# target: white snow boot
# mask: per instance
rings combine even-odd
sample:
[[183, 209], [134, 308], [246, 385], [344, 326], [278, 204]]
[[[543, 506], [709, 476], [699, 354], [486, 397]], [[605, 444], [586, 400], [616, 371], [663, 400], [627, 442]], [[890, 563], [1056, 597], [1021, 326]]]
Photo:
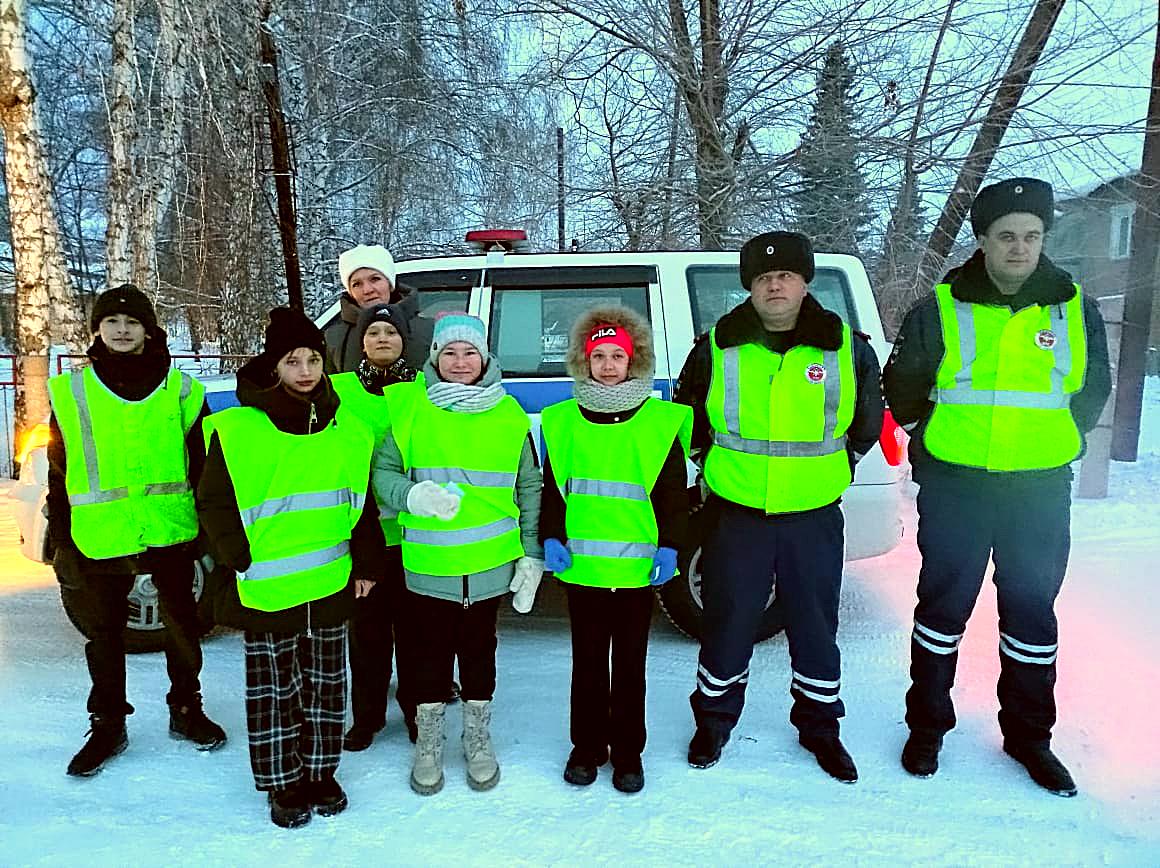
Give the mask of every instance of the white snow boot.
[[467, 771], [467, 782], [470, 788], [477, 791], [489, 790], [499, 782], [500, 773], [489, 731], [491, 713], [489, 700], [466, 700], [463, 705], [463, 726], [462, 741]]
[[417, 739], [415, 745], [413, 765], [410, 782], [412, 790], [421, 795], [433, 795], [441, 790], [444, 782], [443, 765], [443, 751], [445, 738], [444, 727], [444, 703], [421, 703], [416, 710]]

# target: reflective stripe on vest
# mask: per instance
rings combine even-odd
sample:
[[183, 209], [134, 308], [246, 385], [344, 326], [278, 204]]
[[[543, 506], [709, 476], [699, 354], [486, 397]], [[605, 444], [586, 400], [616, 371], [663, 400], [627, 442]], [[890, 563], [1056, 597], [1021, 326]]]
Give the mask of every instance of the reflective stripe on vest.
[[151, 547], [162, 547], [190, 541], [197, 536], [198, 524], [188, 473], [188, 459], [185, 440], [204, 404], [204, 387], [186, 373], [171, 368], [163, 382], [149, 395], [138, 401], [122, 399], [102, 383], [91, 366], [49, 379], [49, 394], [66, 449], [66, 489], [70, 505], [73, 542], [85, 556], [100, 559], [132, 555]]
[[423, 467], [412, 470], [409, 477], [416, 482], [431, 481], [441, 484], [452, 483], [488, 488], [513, 488], [516, 480], [516, 473], [483, 471], [444, 467]]
[[424, 382], [393, 385], [386, 390], [394, 438], [402, 456], [405, 474], [414, 481], [431, 481], [441, 485], [455, 483], [463, 493], [458, 513], [450, 522], [401, 512], [403, 564], [409, 572], [431, 576], [459, 577], [482, 572], [516, 560], [523, 555], [514, 489], [521, 455], [531, 422], [513, 398], [505, 396], [497, 405], [481, 413], [458, 413], [436, 407], [428, 398]]
[[717, 345], [715, 328], [709, 336], [713, 372], [705, 407], [712, 430], [712, 444], [705, 458], [704, 474], [707, 484], [719, 497], [772, 514], [797, 512], [825, 506], [839, 498], [851, 481], [845, 434], [853, 418], [856, 387], [850, 327], [842, 323], [842, 344], [834, 351], [799, 344], [781, 355], [753, 342], [723, 349]]
[[647, 586], [658, 543], [658, 529], [650, 496], [674, 442], [678, 441], [687, 457], [692, 421], [691, 408], [649, 397], [631, 417], [616, 423], [598, 424], [585, 419], [574, 399], [546, 407], [540, 420], [548, 457], [564, 499], [566, 545], [572, 556], [572, 566], [556, 575], [562, 582], [593, 587], [626, 588]]
[[216, 431], [233, 485], [252, 560], [250, 568], [238, 576], [238, 593], [243, 606], [262, 611], [279, 611], [334, 594], [347, 584], [351, 572], [350, 537], [365, 505], [374, 435], [355, 413], [341, 403], [334, 420], [322, 430], [305, 436], [280, 432], [263, 411], [250, 407], [236, 407], [212, 415], [204, 421], [207, 445]]
[[316, 568], [327, 566], [347, 558], [350, 552], [350, 541], [344, 541], [324, 549], [267, 561], [255, 562], [245, 571], [244, 581], [277, 579]]
[[1047, 306], [1034, 305], [1015, 312], [1003, 305], [981, 305], [954, 299], [950, 284], [940, 284], [935, 291], [945, 350], [929, 397], [935, 406], [922, 434], [929, 454], [942, 461], [996, 471], [1046, 469], [1065, 465], [1076, 458], [1083, 443], [1070, 412], [1071, 396], [1081, 388], [1087, 366], [1082, 294], [1077, 284], [1075, 295], [1065, 303]]
[[267, 500], [252, 507], [240, 511], [244, 527], [249, 527], [261, 520], [292, 512], [331, 508], [349, 504], [360, 511], [364, 508], [365, 493], [353, 491], [349, 489], [287, 495]]

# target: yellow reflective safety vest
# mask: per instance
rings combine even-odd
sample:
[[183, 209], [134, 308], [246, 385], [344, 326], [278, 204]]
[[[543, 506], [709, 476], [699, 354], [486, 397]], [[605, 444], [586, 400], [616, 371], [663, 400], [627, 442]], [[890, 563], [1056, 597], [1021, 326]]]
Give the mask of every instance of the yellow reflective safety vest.
[[1015, 312], [1006, 306], [977, 304], [954, 299], [950, 284], [940, 284], [935, 290], [945, 350], [930, 396], [935, 405], [924, 431], [924, 446], [933, 457], [945, 462], [996, 471], [1014, 471], [1057, 468], [1077, 458], [1083, 442], [1070, 411], [1071, 396], [1082, 388], [1086, 372], [1087, 352], [1082, 293], [1077, 283], [1075, 296], [1063, 304], [1046, 306], [1034, 305]]
[[[340, 399], [340, 403], [355, 413], [370, 427], [376, 449], [382, 441], [390, 425], [389, 412], [385, 396], [372, 393], [366, 390], [356, 373], [350, 372], [331, 376], [331, 382]], [[380, 504], [378, 507], [380, 524], [387, 546], [401, 545], [402, 536], [397, 514]]]
[[709, 335], [713, 370], [705, 408], [712, 428], [712, 443], [704, 461], [704, 477], [711, 490], [724, 499], [772, 514], [799, 512], [824, 506], [837, 500], [852, 481], [845, 436], [853, 418], [856, 390], [850, 327], [843, 322], [841, 348], [829, 352], [802, 344], [781, 355], [753, 342], [723, 349], [717, 346], [714, 328]]
[[207, 445], [216, 431], [235, 492], [252, 559], [251, 567], [238, 575], [238, 597], [245, 607], [268, 612], [279, 611], [328, 596], [342, 589], [349, 581], [352, 564], [349, 542], [364, 505], [374, 444], [371, 431], [357, 416], [340, 404], [336, 417], [323, 430], [300, 436], [280, 431], [263, 411], [250, 407], [235, 407], [210, 415], [203, 423]]
[[463, 492], [460, 509], [452, 521], [420, 517], [403, 511], [399, 518], [403, 529], [402, 558], [407, 571], [434, 576], [459, 577], [492, 569], [524, 555], [518, 523], [519, 510], [515, 500], [515, 483], [522, 451], [530, 428], [530, 420], [516, 401], [508, 394], [494, 407], [481, 413], [461, 413], [438, 408], [428, 399], [424, 382], [393, 385], [385, 391], [392, 421], [391, 432], [403, 458], [405, 474], [415, 482], [430, 480], [440, 484], [455, 482]]
[[599, 424], [585, 420], [575, 400], [569, 400], [544, 408], [541, 419], [542, 431], [555, 477], [566, 505], [565, 522], [568, 549], [572, 555], [572, 566], [557, 576], [561, 581], [590, 587], [627, 588], [647, 586], [658, 543], [658, 528], [650, 496], [675, 438], [679, 438], [683, 451], [688, 456], [692, 424], [691, 408], [649, 397], [631, 418], [619, 423]]
[[152, 394], [139, 401], [125, 400], [111, 391], [90, 367], [51, 377], [48, 386], [51, 404], [63, 438], [66, 455], [66, 488], [70, 505], [72, 538], [79, 551], [89, 558], [104, 559], [142, 553], [148, 548], [187, 543], [197, 537], [199, 525], [189, 478], [186, 439], [204, 405], [204, 385], [189, 375], [174, 368]]

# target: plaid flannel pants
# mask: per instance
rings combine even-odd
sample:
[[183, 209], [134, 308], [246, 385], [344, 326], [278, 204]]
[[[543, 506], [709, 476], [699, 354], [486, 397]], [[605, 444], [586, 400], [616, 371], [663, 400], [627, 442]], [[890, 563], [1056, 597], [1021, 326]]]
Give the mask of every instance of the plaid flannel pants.
[[251, 764], [257, 790], [282, 790], [304, 777], [314, 782], [333, 775], [339, 765], [345, 719], [347, 626], [340, 626], [290, 634], [244, 632], [244, 645], [246, 665], [246, 704]]

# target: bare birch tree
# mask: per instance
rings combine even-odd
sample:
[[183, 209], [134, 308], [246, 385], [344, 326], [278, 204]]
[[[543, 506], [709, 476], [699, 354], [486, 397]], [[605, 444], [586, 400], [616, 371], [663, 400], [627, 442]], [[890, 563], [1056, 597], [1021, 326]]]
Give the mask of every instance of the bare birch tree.
[[[5, 176], [14, 255], [17, 312], [16, 317], [18, 382], [15, 412], [17, 434], [47, 418], [49, 409], [46, 381], [49, 375], [53, 316], [69, 314], [72, 304], [51, 188], [36, 109], [36, 90], [26, 49], [25, 0], [1, 0], [0, 5], [0, 126], [3, 130], [5, 146]], [[62, 305], [57, 312], [51, 308], [54, 302]]]
[[[107, 285], [133, 283], [156, 299], [161, 289], [157, 258], [158, 232], [172, 198], [182, 144], [191, 53], [202, 30], [206, 4], [185, 4], [177, 0], [151, 0], [151, 11], [155, 12], [155, 33], [147, 40], [136, 25], [141, 11], [137, 0], [113, 0], [110, 34], [111, 58], [108, 91], [108, 121], [110, 148], [106, 237]], [[144, 54], [150, 60], [145, 69], [138, 59]]]

